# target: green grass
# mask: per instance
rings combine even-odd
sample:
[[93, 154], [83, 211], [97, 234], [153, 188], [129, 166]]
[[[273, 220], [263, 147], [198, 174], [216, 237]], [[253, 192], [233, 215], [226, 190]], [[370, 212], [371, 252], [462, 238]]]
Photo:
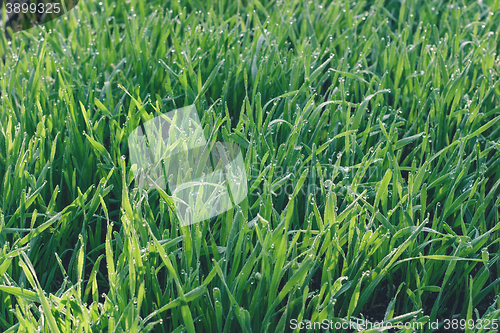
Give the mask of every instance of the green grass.
[[[290, 319], [340, 322], [359, 319], [430, 323], [440, 319], [489, 320], [500, 319], [500, 246], [500, 76], [499, 57], [500, 1], [307, 1], [158, 1], [83, 1], [67, 16], [0, 41], [0, 93], [0, 331], [9, 332], [262, 332], [291, 331]], [[129, 132], [155, 116], [192, 103], [196, 105], [207, 139], [240, 144], [249, 180], [249, 196], [237, 207], [209, 221], [182, 227], [172, 211], [168, 192], [140, 189], [133, 180], [127, 144]], [[470, 328], [466, 331], [487, 332], [486, 328]]]

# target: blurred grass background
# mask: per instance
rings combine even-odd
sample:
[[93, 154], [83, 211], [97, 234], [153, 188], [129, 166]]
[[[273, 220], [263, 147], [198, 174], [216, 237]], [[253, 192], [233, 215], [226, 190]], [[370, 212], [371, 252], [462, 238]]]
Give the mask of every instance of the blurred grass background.
[[[341, 322], [359, 319], [428, 323], [438, 319], [491, 320], [500, 318], [499, 213], [500, 162], [499, 1], [317, 1], [120, 1], [82, 1], [65, 17], [0, 40], [0, 229], [0, 330], [7, 332], [150, 332], [291, 332], [290, 319]], [[249, 195], [239, 206], [211, 220], [181, 228], [166, 191], [137, 189], [128, 156], [127, 137], [136, 127], [157, 115], [195, 103], [207, 138], [240, 144], [247, 168]], [[486, 332], [490, 329], [466, 326], [466, 331]]]

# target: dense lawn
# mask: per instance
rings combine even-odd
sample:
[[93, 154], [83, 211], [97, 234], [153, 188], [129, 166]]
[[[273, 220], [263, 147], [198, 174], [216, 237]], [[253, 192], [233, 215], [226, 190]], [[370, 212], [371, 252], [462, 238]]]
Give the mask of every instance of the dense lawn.
[[[165, 0], [83, 0], [65, 17], [0, 40], [0, 224], [0, 332], [276, 332], [293, 331], [292, 321], [344, 323], [361, 320], [425, 324], [416, 332], [431, 332], [431, 324], [454, 319], [467, 331], [494, 331], [493, 320], [500, 318], [500, 209], [500, 69], [499, 64], [500, 4], [499, 0], [465, 1], [353, 1]], [[127, 137], [136, 127], [157, 115], [190, 104], [196, 105], [207, 139], [239, 144], [245, 159], [249, 194], [239, 206], [210, 220], [184, 227], [179, 224], [168, 191], [139, 189], [132, 172]], [[490, 320], [489, 329], [462, 325], [466, 320], [477, 325], [479, 319]]]

